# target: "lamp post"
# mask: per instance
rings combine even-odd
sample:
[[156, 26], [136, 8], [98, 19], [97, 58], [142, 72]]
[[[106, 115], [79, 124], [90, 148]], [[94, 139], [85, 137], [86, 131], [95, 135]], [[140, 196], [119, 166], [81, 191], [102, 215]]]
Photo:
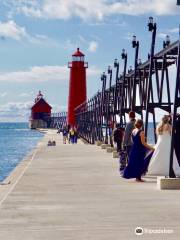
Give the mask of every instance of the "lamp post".
[[116, 118], [117, 106], [118, 98], [117, 100], [118, 96], [117, 98], [118, 93], [117, 95], [118, 91], [118, 83], [119, 69], [119, 63], [117, 59], [115, 59], [114, 62], [114, 68], [116, 68], [116, 75], [115, 86], [115, 90], [114, 105], [114, 119], [116, 122]]
[[[112, 83], [112, 70], [111, 66], [108, 66], [109, 83], [109, 92], [106, 94], [108, 94], [107, 111], [106, 120], [108, 125], [105, 126], [108, 127], [109, 131], [109, 135], [110, 141], [111, 146], [113, 146], [112, 137], [112, 132], [111, 129], [112, 131], [111, 127], [112, 128], [111, 124], [112, 126], [111, 121], [112, 121], [111, 116], [111, 109], [110, 109], [112, 104], [111, 102], [112, 92], [111, 94], [112, 88], [111, 89]], [[107, 144], [108, 142], [108, 137], [106, 140]]]
[[101, 98], [101, 141], [102, 141], [104, 137], [103, 132], [104, 115], [104, 103], [105, 97], [106, 83], [107, 77], [104, 71], [103, 74], [101, 76], [102, 86], [102, 90], [101, 95], [102, 93]]
[[135, 57], [134, 68], [135, 74], [134, 72], [133, 87], [133, 93], [132, 91], [133, 97], [132, 95], [131, 110], [135, 111], [133, 110], [135, 110], [136, 100], [136, 84], [137, 72], [138, 62], [139, 46], [139, 41], [136, 40], [136, 36], [134, 35], [132, 39], [132, 47], [135, 48]]
[[120, 96], [120, 126], [124, 126], [123, 125], [122, 110], [125, 104], [124, 97], [124, 87], [126, 74], [127, 68], [127, 54], [125, 50], [126, 49], [122, 49], [121, 57], [123, 61], [124, 59], [124, 66], [122, 78], [121, 88], [119, 89], [121, 89]]
[[[152, 83], [153, 65], [153, 61], [155, 48], [156, 34], [157, 27], [156, 23], [154, 23], [153, 17], [149, 17], [149, 21], [147, 27], [148, 25], [148, 30], [152, 33], [151, 50], [149, 58], [150, 58], [149, 71], [149, 77], [147, 79], [147, 94], [145, 108], [146, 106], [146, 110], [145, 127], [145, 135], [147, 138], [148, 126], [149, 108], [148, 110], [149, 106], [150, 96], [152, 88]], [[155, 114], [153, 114], [154, 129], [156, 128], [155, 121]], [[156, 135], [154, 131], [154, 136], [156, 142]]]

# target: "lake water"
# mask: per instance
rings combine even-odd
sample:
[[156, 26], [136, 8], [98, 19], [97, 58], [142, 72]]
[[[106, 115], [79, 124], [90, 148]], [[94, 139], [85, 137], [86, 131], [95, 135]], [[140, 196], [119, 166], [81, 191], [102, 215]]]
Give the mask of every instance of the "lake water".
[[43, 134], [39, 133], [39, 132], [34, 130], [30, 130], [28, 127], [28, 123], [0, 123], [0, 181], [3, 181], [18, 164], [36, 145], [38, 141], [42, 138]]

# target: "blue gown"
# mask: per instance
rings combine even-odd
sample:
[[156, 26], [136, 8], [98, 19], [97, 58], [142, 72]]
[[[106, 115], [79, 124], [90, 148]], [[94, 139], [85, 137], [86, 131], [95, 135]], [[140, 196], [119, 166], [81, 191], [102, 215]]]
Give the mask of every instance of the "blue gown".
[[139, 130], [135, 135], [132, 134], [133, 145], [132, 146], [131, 152], [129, 158], [128, 164], [125, 169], [123, 175], [123, 177], [128, 179], [132, 178], [136, 178], [140, 179], [142, 175], [144, 175], [147, 171], [148, 166], [153, 152], [150, 152], [141, 142], [140, 132], [143, 130]]

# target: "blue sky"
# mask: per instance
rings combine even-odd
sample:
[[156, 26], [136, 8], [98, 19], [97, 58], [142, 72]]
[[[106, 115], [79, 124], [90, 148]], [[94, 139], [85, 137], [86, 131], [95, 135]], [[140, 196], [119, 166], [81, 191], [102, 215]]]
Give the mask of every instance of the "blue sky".
[[180, 7], [176, 6], [176, 0], [83, 0], [0, 0], [0, 54], [1, 58], [0, 63], [0, 121], [23, 121], [27, 120], [30, 113], [29, 109], [38, 91], [42, 90], [48, 102], [54, 107], [54, 111], [66, 110], [68, 93], [69, 73], [67, 66], [68, 61], [71, 61], [71, 54], [79, 47], [86, 54], [86, 59], [89, 63], [89, 68], [87, 73], [88, 91], [88, 96], [91, 96], [101, 87], [100, 76], [102, 72], [107, 70], [107, 65], [112, 65], [115, 58], [120, 59], [121, 49], [125, 48], [128, 53], [128, 65], [133, 65], [134, 59], [134, 50], [131, 46], [131, 37], [135, 34], [140, 42], [140, 57], [142, 61], [146, 60], [150, 46], [151, 36], [147, 29], [147, 23], [149, 16], [153, 16], [157, 23], [158, 29], [156, 51], [160, 50], [163, 40], [168, 33], [171, 37], [172, 42], [178, 38], [178, 27], [180, 23]]

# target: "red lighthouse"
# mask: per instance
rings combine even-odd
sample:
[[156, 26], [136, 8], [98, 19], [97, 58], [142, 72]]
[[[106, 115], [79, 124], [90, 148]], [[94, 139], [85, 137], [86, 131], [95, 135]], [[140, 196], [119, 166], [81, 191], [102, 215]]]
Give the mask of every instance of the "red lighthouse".
[[85, 55], [81, 52], [80, 51], [78, 47], [77, 50], [72, 56], [72, 62], [69, 63], [68, 66], [70, 69], [70, 73], [69, 90], [68, 109], [68, 124], [72, 126], [73, 126], [76, 124], [75, 117], [75, 111], [74, 111], [76, 107], [86, 101], [87, 96], [86, 95], [86, 68], [88, 68], [88, 63], [86, 62], [84, 62], [84, 57]]

